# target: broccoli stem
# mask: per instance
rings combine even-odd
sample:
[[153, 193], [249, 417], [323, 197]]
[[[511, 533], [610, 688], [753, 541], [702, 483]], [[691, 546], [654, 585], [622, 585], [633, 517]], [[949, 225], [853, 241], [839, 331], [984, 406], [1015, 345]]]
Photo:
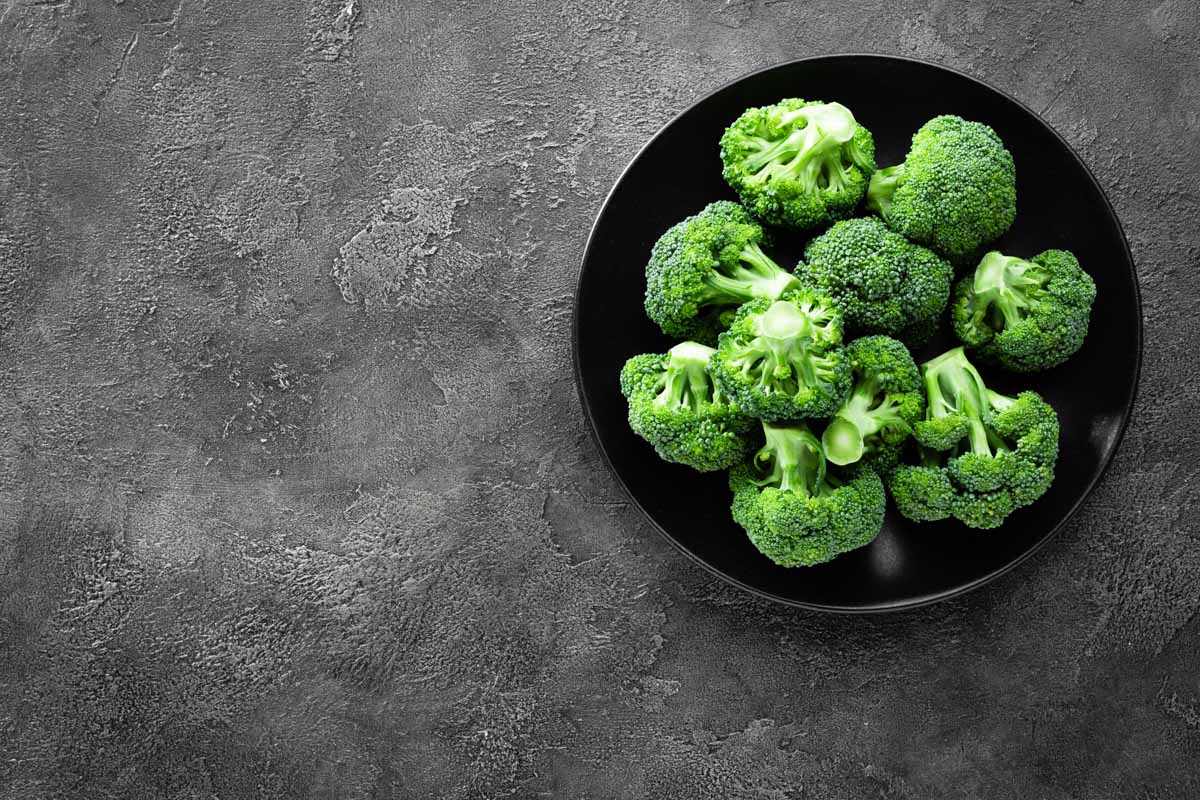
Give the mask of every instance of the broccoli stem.
[[989, 412], [989, 394], [981, 376], [972, 364], [966, 358], [963, 348], [959, 347], [949, 351], [925, 363], [922, 367], [928, 400], [927, 411], [928, 418], [934, 419], [956, 414], [968, 421], [968, 439], [973, 452], [983, 455], [993, 455], [994, 440], [984, 423], [984, 418]]
[[817, 496], [825, 492], [826, 462], [820, 443], [806, 426], [794, 427], [777, 426], [763, 421], [765, 444], [755, 456], [755, 464], [771, 463], [771, 472], [757, 483], [761, 486], [772, 486], [807, 497]]
[[699, 410], [713, 402], [714, 387], [708, 369], [708, 363], [715, 350], [702, 344], [688, 341], [669, 349], [665, 372], [661, 379], [662, 389], [655, 399], [654, 404], [663, 408]]
[[869, 376], [859, 383], [824, 431], [822, 441], [826, 456], [830, 462], [840, 465], [851, 464], [861, 459], [865, 450], [865, 439], [889, 426], [908, 426], [898, 413], [899, 406], [892, 397], [882, 390], [876, 378]]
[[738, 275], [750, 283], [753, 296], [776, 300], [785, 292], [799, 285], [799, 280], [792, 274], [781, 267], [768, 256], [755, 241], [745, 246], [739, 254], [740, 263], [749, 265], [749, 269], [738, 269]]
[[865, 450], [864, 433], [857, 420], [839, 414], [830, 421], [822, 435], [822, 442], [828, 461], [838, 465], [845, 465], [857, 462], [862, 458]]
[[993, 410], [999, 412], [1005, 411], [1017, 402], [1016, 398], [1009, 397], [989, 389], [986, 393], [990, 405]]
[[848, 174], [843, 163], [842, 146], [852, 139], [858, 124], [849, 110], [838, 102], [804, 107], [784, 114], [775, 121], [777, 126], [787, 128], [802, 120], [805, 125], [792, 131], [785, 137], [746, 159], [746, 167], [754, 173], [754, 180], [761, 182], [775, 176], [798, 178], [809, 190], [828, 188], [842, 189], [848, 181]]
[[760, 334], [773, 339], [791, 341], [803, 337], [811, 338], [812, 329], [813, 325], [809, 317], [800, 310], [795, 304], [785, 301], [775, 301], [758, 319], [758, 329]]
[[788, 136], [774, 141], [770, 141], [768, 146], [746, 159], [746, 165], [748, 169], [756, 173], [755, 177], [765, 180], [770, 175], [763, 175], [764, 171], [775, 166], [782, 160], [790, 160], [800, 153], [807, 135], [804, 128], [790, 132]]
[[868, 186], [866, 208], [870, 211], [876, 212], [886, 221], [889, 217], [895, 192], [903, 185], [905, 178], [905, 168], [903, 163], [878, 170], [872, 175]]
[[737, 264], [722, 271], [722, 265], [709, 271], [705, 278], [707, 290], [703, 295], [705, 302], [716, 305], [740, 305], [754, 298], [777, 299], [787, 291], [799, 286], [799, 280], [781, 267], [762, 251], [757, 243], [749, 243], [739, 252]]
[[1024, 318], [1027, 311], [1037, 305], [1036, 294], [1048, 279], [1048, 274], [1037, 264], [1020, 258], [1007, 256], [994, 250], [984, 256], [975, 272], [973, 286], [977, 305], [976, 324], [980, 324], [990, 315], [993, 328], [1014, 326]]

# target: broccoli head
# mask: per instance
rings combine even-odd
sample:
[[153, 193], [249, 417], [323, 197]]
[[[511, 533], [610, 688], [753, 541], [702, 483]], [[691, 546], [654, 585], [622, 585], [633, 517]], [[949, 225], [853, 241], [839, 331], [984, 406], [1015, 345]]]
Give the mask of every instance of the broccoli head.
[[971, 528], [998, 527], [1010, 513], [1039, 499], [1052, 484], [1058, 450], [1059, 424], [1055, 410], [1035, 392], [1026, 391], [1013, 398], [989, 390], [961, 348], [955, 348], [921, 365], [927, 397], [926, 419], [913, 426], [921, 463], [900, 466], [889, 476], [889, 487], [901, 514], [916, 521], [932, 521], [955, 517]]
[[838, 465], [848, 465], [862, 460], [884, 475], [896, 464], [901, 446], [912, 433], [912, 426], [924, 415], [925, 395], [920, 375], [911, 355], [901, 342], [882, 335], [858, 338], [849, 344], [846, 351], [853, 377], [853, 389], [823, 431], [822, 444], [827, 460]]
[[713, 376], [723, 393], [749, 415], [770, 421], [776, 421], [828, 415], [838, 408], [849, 389], [850, 369], [842, 343], [842, 315], [828, 297], [809, 289], [797, 289], [776, 300], [753, 300], [739, 309], [730, 328], [720, 335], [718, 347], [711, 366]]
[[879, 170], [872, 176], [867, 196], [867, 208], [879, 214], [892, 229], [914, 241], [927, 246], [958, 264], [974, 255], [980, 247], [999, 237], [1011, 226], [1016, 214], [1015, 166], [1011, 155], [992, 127], [945, 114], [929, 121], [914, 134], [911, 147], [903, 163]]
[[912, 243], [890, 229], [877, 217], [840, 221], [809, 243], [805, 252], [805, 263], [797, 267], [797, 277], [828, 294], [843, 311], [846, 326], [850, 331], [894, 336], [913, 346], [924, 344], [933, 333], [949, 298], [953, 267], [930, 250]]
[[725, 132], [720, 143], [724, 178], [754, 215], [769, 223], [804, 230], [849, 217], [863, 198], [874, 164], [874, 139], [844, 105], [792, 98], [770, 106], [747, 109]]
[[768, 243], [767, 234], [741, 205], [728, 201], [718, 201], [670, 228], [654, 246], [646, 270], [645, 310], [667, 335], [715, 343], [716, 336], [732, 318], [732, 311], [747, 301], [756, 298], [776, 299], [789, 289], [798, 286], [797, 279], [770, 259], [761, 248]]
[[828, 470], [820, 442], [804, 424], [784, 427], [763, 423], [765, 444], [750, 462], [735, 467], [730, 473], [730, 487], [734, 494], [732, 516], [746, 531], [752, 543], [773, 562], [786, 567], [809, 566], [826, 562], [841, 554], [870, 543], [881, 531], [887, 499], [880, 477], [870, 468], [860, 465], [837, 476]]
[[703, 472], [725, 469], [743, 460], [753, 445], [748, 433], [755, 423], [727, 399], [713, 383], [708, 366], [715, 349], [690, 341], [675, 346], [665, 354], [641, 354], [628, 360], [621, 371], [620, 380], [621, 389], [629, 404], [628, 420], [633, 431], [650, 443], [664, 460], [689, 466]]
[[1048, 250], [1028, 260], [1009, 256], [993, 251], [986, 254], [973, 275], [965, 276], [956, 286], [951, 315], [956, 333], [961, 342], [984, 360], [1017, 372], [1030, 372], [1058, 366], [1079, 350], [1087, 334], [1091, 309], [1097, 292], [1094, 281], [1081, 267], [1073, 254], [1063, 250]]

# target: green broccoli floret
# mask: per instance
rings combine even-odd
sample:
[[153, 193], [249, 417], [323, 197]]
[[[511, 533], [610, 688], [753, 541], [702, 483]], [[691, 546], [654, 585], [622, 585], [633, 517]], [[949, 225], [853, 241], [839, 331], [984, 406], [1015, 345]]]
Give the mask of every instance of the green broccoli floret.
[[842, 220], [807, 245], [804, 262], [797, 267], [797, 275], [802, 281], [827, 293], [842, 310], [847, 328], [854, 332], [884, 334], [897, 337], [911, 346], [923, 345], [935, 330], [948, 299], [953, 275], [952, 266], [928, 249], [912, 243], [890, 229], [877, 217]]
[[803, 423], [786, 427], [763, 423], [765, 445], [750, 462], [736, 467], [730, 473], [730, 487], [734, 494], [732, 516], [746, 531], [752, 543], [773, 562], [786, 567], [809, 566], [826, 562], [841, 554], [870, 543], [881, 531], [887, 499], [881, 479], [873, 470], [860, 464], [838, 476], [829, 472], [820, 442]]
[[862, 460], [882, 474], [886, 474], [897, 463], [900, 447], [912, 433], [912, 427], [925, 413], [925, 397], [921, 377], [911, 355], [901, 342], [885, 336], [871, 336], [855, 340], [846, 347], [853, 376], [853, 389], [822, 433], [822, 444], [827, 459], [833, 464], [846, 465]]
[[934, 521], [953, 516], [972, 528], [997, 528], [1010, 513], [1039, 499], [1053, 482], [1059, 437], [1059, 423], [1055, 411], [1040, 395], [1026, 390], [1013, 399], [989, 389], [960, 346], [921, 365], [927, 398], [926, 419], [913, 425], [920, 463], [900, 466], [889, 476], [889, 488], [901, 514], [916, 521]]
[[754, 300], [741, 307], [729, 329], [720, 335], [717, 351], [710, 368], [720, 389], [749, 415], [770, 421], [777, 421], [829, 415], [839, 406], [849, 390], [850, 368], [842, 343], [842, 315], [828, 297], [809, 289], [799, 289], [788, 293], [780, 300]]
[[911, 147], [903, 164], [881, 169], [872, 176], [867, 196], [867, 208], [881, 215], [892, 229], [914, 241], [927, 246], [956, 263], [970, 259], [980, 247], [996, 239], [1010, 228], [1016, 213], [1015, 169], [1012, 157], [992, 127], [945, 114], [929, 121], [914, 134]]
[[743, 207], [730, 201], [718, 201], [670, 228], [656, 243], [646, 268], [645, 311], [670, 336], [715, 343], [716, 335], [728, 325], [735, 308], [754, 298], [775, 299], [798, 284], [797, 279], [765, 254], [762, 247], [769, 244], [767, 234]]
[[986, 254], [973, 275], [965, 276], [956, 286], [951, 316], [958, 339], [984, 360], [1018, 372], [1029, 372], [1057, 367], [1080, 349], [1087, 334], [1091, 309], [1096, 295], [1095, 283], [1069, 251], [1048, 250], [1028, 260], [1004, 255], [995, 251]]
[[744, 414], [714, 385], [708, 367], [715, 349], [690, 341], [677, 345], [664, 354], [642, 354], [630, 358], [623, 367], [620, 377], [621, 389], [629, 404], [628, 420], [633, 431], [650, 443], [664, 460], [689, 466], [703, 472], [725, 469], [743, 460], [754, 445], [748, 433], [754, 426], [754, 420]]
[[770, 106], [747, 109], [725, 132], [720, 143], [724, 177], [753, 215], [769, 223], [804, 230], [849, 217], [862, 199], [875, 166], [873, 137], [844, 105], [792, 98]]

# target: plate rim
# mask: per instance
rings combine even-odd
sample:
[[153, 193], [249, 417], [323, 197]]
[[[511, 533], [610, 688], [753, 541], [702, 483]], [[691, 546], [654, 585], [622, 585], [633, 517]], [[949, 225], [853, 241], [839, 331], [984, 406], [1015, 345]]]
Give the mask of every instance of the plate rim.
[[[1144, 345], [1144, 310], [1136, 264], [1123, 227], [1109, 197], [1087, 163], [1055, 127], [1029, 106], [1006, 91], [959, 69], [928, 60], [884, 53], [846, 52], [820, 54], [783, 61], [746, 72], [706, 92], [670, 118], [641, 146], [615, 179], [595, 214], [580, 261], [572, 307], [571, 341], [573, 372], [578, 397], [590, 435], [607, 468], [630, 502], [657, 533], [690, 561], [724, 582], [758, 597], [789, 607], [836, 614], [857, 615], [896, 612], [916, 609], [955, 598], [979, 589], [1021, 566], [1059, 535], [1104, 478], [1125, 437], [1140, 386]], [[581, 290], [585, 269], [595, 247], [597, 227], [609, 208], [615, 194], [631, 170], [662, 135], [682, 118], [720, 92], [765, 73], [807, 62], [837, 59], [860, 59], [908, 62], [950, 73], [990, 90], [1010, 101], [1044, 126], [1076, 161], [1103, 201], [1103, 206], [1120, 239], [1132, 279], [1133, 297], [1137, 307], [1133, 377], [1116, 437], [1099, 470], [1061, 520], [1021, 554], [999, 567], [974, 580], [947, 590], [910, 599], [859, 606], [832, 605], [802, 601], [769, 592], [736, 579], [698, 556], [662, 527], [637, 499], [621, 474], [615, 467], [600, 436], [593, 413], [585, 392], [579, 354], [580, 344], [579, 318]]]

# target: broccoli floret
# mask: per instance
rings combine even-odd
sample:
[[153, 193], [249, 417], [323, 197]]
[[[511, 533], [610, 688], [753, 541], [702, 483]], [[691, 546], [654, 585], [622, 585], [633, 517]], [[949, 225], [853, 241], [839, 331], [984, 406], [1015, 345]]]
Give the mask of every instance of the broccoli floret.
[[984, 245], [996, 239], [1010, 228], [1016, 213], [1015, 169], [1012, 157], [992, 127], [945, 114], [929, 121], [916, 132], [904, 163], [879, 170], [872, 176], [867, 195], [867, 208], [881, 215], [892, 229], [914, 241], [927, 246], [956, 263], [969, 259]]
[[953, 275], [952, 266], [928, 249], [912, 243], [890, 229], [877, 217], [842, 220], [807, 245], [804, 263], [797, 267], [797, 275], [802, 281], [827, 293], [842, 310], [847, 328], [854, 332], [895, 336], [911, 346], [923, 345], [935, 330], [948, 299]]
[[920, 375], [911, 355], [901, 342], [884, 336], [871, 336], [855, 340], [848, 345], [847, 353], [853, 376], [853, 389], [822, 433], [822, 444], [827, 459], [833, 464], [846, 465], [862, 460], [884, 475], [896, 464], [901, 446], [912, 433], [912, 427], [925, 413], [925, 396]]
[[954, 328], [959, 340], [985, 361], [998, 364], [1012, 371], [1028, 372], [1052, 368], [1061, 364], [1079, 350], [1087, 334], [1091, 309], [1097, 292], [1094, 281], [1081, 267], [1073, 254], [1063, 250], [1048, 250], [1028, 260], [1004, 255], [995, 251], [986, 254], [973, 275], [965, 276], [956, 286], [952, 312]]
[[844, 105], [792, 98], [770, 106], [747, 109], [725, 132], [720, 143], [724, 177], [753, 215], [769, 223], [804, 230], [849, 217], [862, 199], [875, 166], [873, 137]]
[[828, 297], [809, 289], [799, 289], [788, 293], [780, 300], [754, 300], [741, 307], [729, 329], [720, 335], [717, 351], [711, 366], [713, 376], [721, 390], [749, 415], [770, 421], [777, 421], [830, 415], [839, 406], [849, 390], [850, 368], [842, 342], [842, 315]]
[[734, 494], [732, 516], [746, 531], [752, 543], [773, 562], [786, 567], [809, 566], [826, 562], [841, 554], [870, 543], [882, 529], [887, 497], [881, 480], [871, 468], [861, 465], [836, 475], [829, 471], [818, 439], [802, 423], [786, 427], [763, 423], [765, 445], [750, 462], [735, 467], [730, 473], [730, 487]]
[[926, 419], [913, 425], [920, 463], [900, 465], [889, 477], [889, 488], [901, 514], [916, 521], [934, 521], [953, 516], [972, 528], [997, 528], [1010, 513], [1039, 499], [1053, 482], [1059, 437], [1059, 423], [1055, 411], [1040, 395], [1026, 390], [1013, 399], [989, 389], [960, 346], [921, 365], [927, 398]]
[[725, 469], [743, 460], [754, 445], [748, 434], [755, 421], [740, 411], [713, 383], [708, 367], [715, 349], [690, 341], [677, 345], [664, 354], [642, 354], [630, 358], [623, 367], [620, 377], [621, 389], [629, 404], [628, 420], [633, 431], [650, 443], [664, 460], [689, 466], [703, 472]]
[[736, 307], [754, 298], [776, 299], [789, 289], [798, 286], [798, 280], [766, 255], [761, 248], [769, 244], [767, 234], [743, 207], [730, 201], [718, 201], [670, 228], [656, 243], [646, 268], [645, 310], [667, 335], [715, 344], [716, 335], [727, 326]]

